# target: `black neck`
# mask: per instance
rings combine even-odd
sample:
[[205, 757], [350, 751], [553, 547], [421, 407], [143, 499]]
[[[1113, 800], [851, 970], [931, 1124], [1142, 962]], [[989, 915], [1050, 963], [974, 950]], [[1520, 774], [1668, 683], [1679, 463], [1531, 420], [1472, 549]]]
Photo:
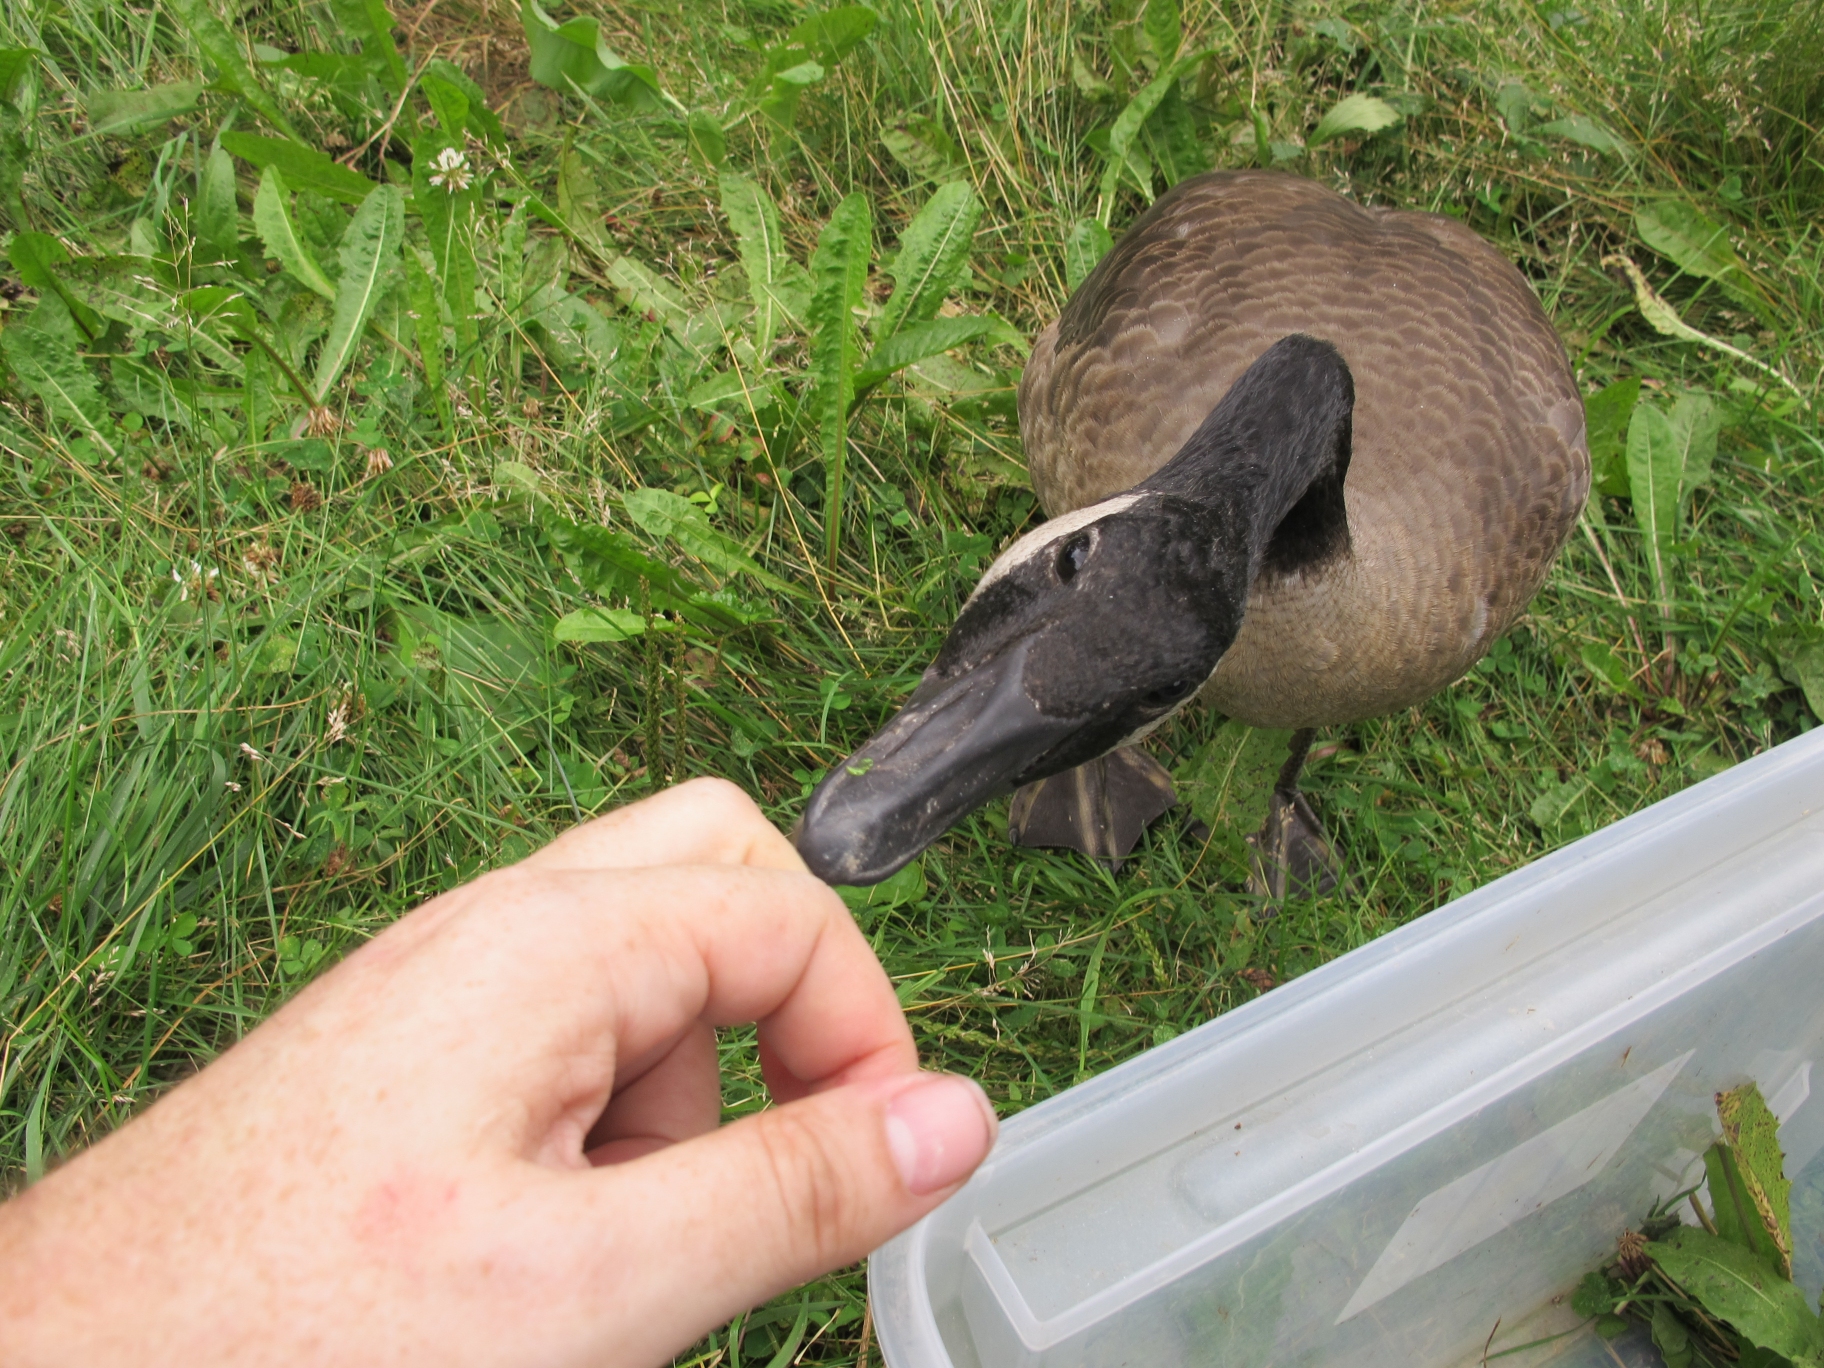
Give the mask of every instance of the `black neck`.
[[1281, 340], [1252, 364], [1169, 463], [1140, 485], [1137, 490], [1184, 498], [1209, 507], [1234, 543], [1247, 549], [1247, 584], [1264, 568], [1283, 574], [1312, 568], [1349, 551], [1343, 484], [1351, 455], [1352, 377], [1340, 354], [1329, 344], [1296, 333]]

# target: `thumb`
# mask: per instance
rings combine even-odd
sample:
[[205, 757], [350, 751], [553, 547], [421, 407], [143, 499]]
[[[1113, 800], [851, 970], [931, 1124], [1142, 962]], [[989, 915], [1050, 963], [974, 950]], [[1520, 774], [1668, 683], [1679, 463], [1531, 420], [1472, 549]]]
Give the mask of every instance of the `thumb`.
[[596, 1199], [615, 1222], [643, 1232], [641, 1268], [616, 1270], [623, 1287], [636, 1280], [647, 1295], [629, 1303], [654, 1308], [667, 1342], [653, 1344], [656, 1358], [675, 1351], [734, 1314], [833, 1269], [856, 1261], [927, 1213], [955, 1191], [985, 1157], [998, 1131], [992, 1107], [978, 1085], [961, 1076], [920, 1072], [836, 1087], [734, 1122], [708, 1134], [591, 1175]]

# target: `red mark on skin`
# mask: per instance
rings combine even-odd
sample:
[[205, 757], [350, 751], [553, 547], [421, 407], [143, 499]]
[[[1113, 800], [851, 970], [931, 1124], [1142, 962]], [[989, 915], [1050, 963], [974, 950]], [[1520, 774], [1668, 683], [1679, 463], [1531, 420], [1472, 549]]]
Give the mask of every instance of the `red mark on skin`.
[[379, 1253], [389, 1266], [413, 1279], [423, 1275], [423, 1254], [436, 1249], [444, 1232], [455, 1222], [461, 1198], [461, 1183], [456, 1177], [401, 1167], [369, 1188], [356, 1207], [349, 1224], [354, 1241]]

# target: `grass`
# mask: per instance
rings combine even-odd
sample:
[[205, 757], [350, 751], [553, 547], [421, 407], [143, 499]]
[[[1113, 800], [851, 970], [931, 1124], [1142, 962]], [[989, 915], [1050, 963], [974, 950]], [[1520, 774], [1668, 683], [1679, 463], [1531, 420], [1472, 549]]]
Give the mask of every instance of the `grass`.
[[[1381, 3], [1083, 9], [1010, 0], [893, 0], [852, 47], [787, 0], [593, 7], [610, 47], [655, 71], [563, 96], [536, 83], [519, 13], [481, 0], [450, 0], [397, 14], [403, 70], [440, 57], [468, 74], [504, 125], [474, 206], [472, 258], [435, 244], [419, 214], [379, 258], [385, 289], [313, 413], [282, 374], [315, 366], [337, 334], [333, 304], [267, 263], [250, 163], [210, 157], [218, 132], [294, 130], [377, 182], [409, 179], [439, 135], [425, 93], [397, 100], [381, 60], [249, 73], [246, 98], [185, 87], [247, 61], [179, 5], [142, 8], [4, 0], [0, 60], [0, 218], [8, 229], [0, 419], [0, 1170], [14, 1187], [119, 1123], [236, 1039], [305, 980], [410, 907], [669, 777], [725, 774], [789, 825], [814, 779], [894, 710], [994, 548], [1038, 517], [1023, 479], [1012, 397], [1026, 338], [1057, 314], [1099, 213], [1117, 233], [1169, 179], [1195, 167], [1276, 163], [1372, 202], [1454, 214], [1499, 243], [1535, 283], [1590, 393], [1633, 379], [1663, 415], [1704, 398], [1721, 431], [1708, 481], [1689, 465], [1670, 528], [1649, 544], [1631, 497], [1599, 493], [1530, 614], [1476, 671], [1419, 709], [1323, 736], [1308, 783], [1352, 864], [1353, 890], [1258, 920], [1237, 857], [1249, 809], [1203, 783], [1212, 756], [1270, 745], [1194, 712], [1154, 742], [1215, 823], [1208, 843], [1168, 819], [1117, 877], [1069, 855], [1008, 849], [999, 805], [967, 821], [856, 913], [901, 990], [928, 1061], [972, 1075], [1015, 1112], [1548, 851], [1814, 725], [1824, 690], [1819, 374], [1824, 362], [1824, 5]], [[895, 249], [939, 182], [971, 185], [982, 210], [941, 317], [974, 320], [960, 346], [897, 372], [844, 408], [832, 358], [881, 341]], [[690, 1362], [772, 1361], [867, 1358], [859, 1269], [785, 1299], [699, 1346]], [[352, 53], [359, 28], [324, 5], [274, 0], [237, 20], [267, 51]], [[783, 246], [745, 259], [712, 164], [718, 154], [777, 203]], [[351, 277], [345, 205], [307, 192], [291, 203], [296, 231], [340, 286]], [[876, 245], [850, 321], [841, 243], [818, 238], [845, 195], [866, 195]], [[1171, 59], [1178, 24], [1193, 61], [1133, 137], [1117, 117]], [[754, 347], [753, 276], [775, 271], [788, 301], [774, 350]], [[750, 1037], [725, 1044], [730, 1114], [763, 1104]], [[1321, 116], [1354, 93], [1375, 95], [1384, 127], [1313, 140]], [[621, 498], [642, 487], [694, 498], [708, 522], [671, 528]], [[1701, 340], [1656, 330], [1640, 310], [1622, 255]], [[619, 571], [577, 529], [603, 525], [662, 564]], [[480, 289], [479, 318], [424, 319], [468, 268]], [[1610, 490], [1628, 488], [1618, 437], [1601, 453]]]

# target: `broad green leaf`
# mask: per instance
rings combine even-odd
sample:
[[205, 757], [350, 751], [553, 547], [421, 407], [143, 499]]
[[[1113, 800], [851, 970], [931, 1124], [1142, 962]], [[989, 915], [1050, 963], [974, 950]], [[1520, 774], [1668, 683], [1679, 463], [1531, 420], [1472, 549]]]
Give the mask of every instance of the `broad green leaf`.
[[1527, 134], [1534, 124], [1537, 112], [1543, 107], [1538, 96], [1519, 80], [1507, 80], [1496, 90], [1493, 101], [1510, 133], [1518, 136]]
[[1250, 728], [1232, 719], [1224, 722], [1215, 735], [1176, 776], [1181, 796], [1195, 816], [1214, 832], [1227, 830], [1237, 836], [1251, 834], [1264, 823], [1271, 789], [1286, 758], [1291, 731]]
[[477, 342], [476, 305], [477, 268], [475, 242], [483, 191], [475, 176], [472, 160], [463, 146], [447, 138], [431, 134], [413, 145], [413, 195], [456, 335], [460, 358]]
[[249, 350], [243, 363], [243, 411], [246, 427], [246, 440], [250, 446], [257, 446], [266, 440], [269, 427], [276, 410], [271, 379], [271, 362], [265, 351], [255, 346]]
[[1604, 126], [1583, 115], [1573, 115], [1541, 124], [1536, 131], [1542, 135], [1561, 138], [1605, 154], [1625, 154], [1629, 147]]
[[467, 128], [469, 103], [466, 93], [448, 81], [428, 73], [419, 79], [419, 86], [447, 138], [459, 146]]
[[662, 619], [653, 621], [633, 610], [604, 607], [587, 607], [564, 615], [553, 625], [553, 639], [562, 642], [587, 643], [621, 642], [643, 635], [652, 627], [666, 628], [671, 625]]
[[1352, 134], [1373, 134], [1394, 126], [1401, 121], [1402, 115], [1384, 100], [1364, 93], [1356, 93], [1342, 99], [1324, 115], [1307, 140], [1307, 146], [1316, 147], [1340, 137]]
[[686, 403], [691, 407], [706, 411], [746, 415], [753, 410], [763, 409], [779, 401], [779, 392], [776, 381], [760, 379], [731, 369], [713, 375], [693, 386], [686, 395]]
[[[541, 290], [525, 313], [526, 324], [535, 331], [541, 350], [564, 370], [601, 370], [611, 365], [625, 338], [623, 330], [586, 299], [553, 286]], [[621, 430], [611, 421], [611, 430], [602, 435], [618, 435]], [[643, 412], [657, 413], [641, 406]]]
[[[1612, 255], [1602, 258], [1603, 266], [1618, 265], [1627, 273], [1634, 290], [1637, 307], [1641, 314], [1656, 331], [1664, 335], [1702, 344], [1732, 356], [1757, 369], [1792, 392], [1797, 397], [1802, 397], [1798, 386], [1778, 370], [1728, 342], [1705, 333], [1687, 324], [1673, 307], [1651, 287], [1637, 265], [1627, 256]], [[1726, 278], [1723, 286], [1756, 307], [1760, 304], [1750, 293], [1737, 290]]]
[[736, 235], [739, 256], [748, 280], [754, 306], [751, 337], [761, 366], [770, 363], [773, 347], [784, 315], [775, 292], [787, 259], [777, 208], [765, 190], [748, 176], [726, 171], [719, 178], [720, 204]]
[[166, 8], [188, 31], [206, 60], [216, 68], [218, 87], [238, 95], [264, 119], [292, 140], [298, 137], [279, 104], [248, 62], [241, 39], [232, 33], [215, 14], [208, 0], [168, 0]]
[[177, 82], [136, 90], [105, 90], [92, 93], [87, 99], [87, 115], [90, 129], [97, 133], [120, 134], [154, 126], [195, 109], [204, 87], [197, 82]]
[[1116, 93], [1112, 85], [1095, 71], [1083, 57], [1081, 51], [1073, 46], [1070, 61], [1070, 66], [1072, 82], [1080, 93], [1091, 100], [1097, 101], [1113, 99]]
[[957, 287], [967, 269], [973, 234], [982, 214], [982, 204], [969, 184], [958, 181], [937, 188], [901, 235], [899, 251], [889, 269], [895, 280], [895, 288], [883, 310], [875, 333], [879, 342], [884, 344], [903, 328], [933, 319], [946, 297]]
[[1727, 1144], [1719, 1142], [1709, 1147], [1703, 1156], [1713, 1223], [1720, 1238], [1772, 1260], [1775, 1253], [1770, 1241], [1763, 1236], [1757, 1240], [1758, 1215], [1743, 1183], [1731, 1150]]
[[96, 314], [73, 293], [58, 269], [70, 263], [69, 254], [61, 242], [49, 234], [27, 231], [14, 234], [8, 249], [9, 259], [23, 282], [41, 295], [54, 295], [61, 301], [70, 318], [89, 343], [95, 341], [103, 330]]
[[1666, 415], [1648, 402], [1636, 405], [1630, 421], [1627, 444], [1627, 463], [1632, 503], [1662, 616], [1671, 615], [1670, 548], [1677, 536], [1680, 485], [1683, 473], [1683, 456]]
[[217, 146], [209, 155], [200, 174], [197, 201], [192, 207], [195, 233], [198, 240], [219, 263], [239, 258], [239, 217], [236, 199], [236, 185], [233, 161], [226, 151]]
[[1640, 688], [1626, 665], [1609, 646], [1597, 643], [1586, 643], [1580, 648], [1579, 655], [1582, 662], [1594, 677], [1619, 694], [1640, 697]]
[[[120, 356], [109, 359], [113, 394], [119, 405], [147, 417], [160, 419], [169, 426], [190, 429], [196, 425], [197, 414], [186, 395], [180, 394], [163, 372], [132, 357]], [[256, 350], [253, 355], [264, 356]]]
[[1116, 118], [1109, 131], [1108, 163], [1100, 183], [1098, 219], [1106, 228], [1124, 169], [1133, 172], [1149, 205], [1153, 198], [1150, 181], [1150, 167], [1137, 160], [1135, 142], [1144, 126], [1166, 94], [1185, 74], [1210, 55], [1210, 49], [1202, 49], [1180, 57], [1132, 97]]
[[613, 254], [602, 237], [598, 186], [581, 153], [571, 147], [564, 147], [558, 158], [556, 192], [557, 212], [565, 229], [592, 246], [598, 255], [607, 256]]
[[712, 628], [738, 627], [761, 620], [765, 611], [746, 604], [726, 591], [708, 594], [690, 583], [679, 571], [647, 554], [626, 534], [599, 526], [580, 524], [546, 511], [540, 523], [567, 566], [586, 590], [605, 598], [611, 597], [637, 603], [643, 593], [655, 610], [681, 612], [700, 625]]
[[407, 244], [402, 253], [406, 284], [414, 322], [414, 335], [425, 378], [425, 387], [430, 393], [446, 434], [454, 434], [454, 419], [444, 381], [444, 345], [442, 321], [435, 281], [420, 258], [419, 249]]
[[692, 315], [682, 296], [676, 288], [645, 266], [629, 257], [620, 256], [611, 263], [605, 274], [626, 307], [638, 314], [650, 314], [683, 341]]
[[846, 455], [848, 410], [852, 400], [858, 346], [854, 310], [861, 303], [872, 246], [872, 219], [868, 197], [859, 192], [847, 196], [837, 207], [820, 236], [811, 264], [813, 295], [809, 311], [812, 340], [813, 405], [817, 420], [825, 477], [824, 521], [826, 557], [833, 566], [839, 552]]
[[0, 49], [0, 102], [23, 114], [30, 112], [20, 108], [20, 102], [36, 72], [38, 55], [34, 50], [19, 48]]
[[352, 358], [367, 323], [398, 268], [404, 236], [404, 205], [402, 192], [395, 186], [378, 186], [359, 207], [344, 236], [340, 253], [340, 273], [330, 327], [319, 356], [313, 384], [318, 403], [327, 398], [329, 389]]
[[274, 165], [282, 171], [286, 185], [293, 190], [309, 190], [347, 204], [358, 205], [375, 189], [375, 183], [360, 173], [334, 162], [327, 154], [296, 142], [229, 130], [220, 136], [220, 145], [261, 170]]
[[720, 122], [711, 115], [702, 111], [691, 111], [685, 122], [687, 146], [693, 159], [709, 170], [721, 169], [726, 158], [726, 138]]
[[782, 130], [792, 127], [803, 91], [825, 79], [826, 68], [815, 60], [807, 59], [771, 72], [766, 92], [758, 99], [758, 108], [765, 117]]
[[1113, 246], [1112, 236], [1108, 228], [1098, 219], [1086, 218], [1075, 221], [1065, 240], [1065, 270], [1067, 286], [1073, 292], [1080, 286], [1101, 259]]
[[1741, 263], [1730, 243], [1727, 229], [1709, 218], [1693, 205], [1680, 200], [1664, 200], [1641, 208], [1635, 215], [1636, 228], [1645, 244], [1671, 260], [1688, 274], [1718, 280], [1741, 273]]
[[498, 117], [487, 107], [485, 93], [461, 68], [443, 58], [432, 58], [423, 68], [423, 76], [436, 78], [461, 92], [466, 100], [466, 126], [468, 131], [484, 142], [497, 146], [504, 146], [506, 142], [504, 129]]
[[1592, 1271], [1585, 1274], [1573, 1294], [1571, 1300], [1571, 1309], [1576, 1316], [1586, 1319], [1605, 1314], [1612, 1314], [1618, 1298], [1608, 1279], [1600, 1271]]
[[849, 5], [814, 14], [803, 20], [786, 37], [786, 47], [804, 47], [826, 66], [833, 66], [870, 35], [878, 23], [878, 16], [874, 10], [862, 5]]
[[1666, 1368], [1689, 1368], [1691, 1357], [1690, 1335], [1669, 1304], [1659, 1301], [1654, 1305], [1650, 1325], [1652, 1339], [1664, 1358]]
[[[273, 351], [272, 342], [250, 303], [240, 289], [223, 285], [212, 285], [190, 290], [179, 296], [177, 302], [198, 342], [209, 338], [225, 355], [233, 356], [215, 335], [222, 332]], [[307, 390], [300, 396], [309, 402], [314, 400], [314, 395]]]
[[1769, 637], [1767, 645], [1784, 679], [1801, 690], [1813, 715], [1824, 722], [1824, 630], [1814, 625], [1784, 627]]
[[889, 128], [882, 132], [882, 141], [891, 155], [915, 177], [941, 184], [956, 178], [965, 170], [967, 160], [940, 120], [926, 116], [909, 116], [901, 128]]
[[522, 751], [567, 720], [576, 696], [564, 686], [575, 672], [538, 629], [495, 614], [461, 617], [418, 604], [394, 603], [387, 617], [394, 667], [412, 685], [437, 697], [455, 713], [463, 739], [480, 744], [508, 743]]
[[234, 350], [209, 332], [192, 328], [177, 303], [173, 287], [158, 275], [163, 266], [138, 256], [83, 257], [60, 269], [62, 275], [87, 312], [143, 330], [185, 340], [194, 351], [229, 373], [239, 370], [242, 361]]
[[1641, 387], [1639, 377], [1630, 377], [1613, 383], [1585, 400], [1587, 442], [1592, 464], [1592, 488], [1602, 494], [1625, 497], [1629, 492], [1626, 452], [1626, 433]]
[[1718, 1094], [1717, 1107], [1724, 1134], [1759, 1227], [1771, 1243], [1773, 1260], [1782, 1273], [1790, 1278], [1793, 1250], [1790, 1208], [1790, 1183], [1784, 1174], [1784, 1157], [1777, 1139], [1778, 1123], [1753, 1082]]
[[651, 535], [673, 541], [685, 551], [723, 575], [744, 574], [774, 590], [798, 597], [805, 597], [804, 591], [771, 574], [748, 556], [739, 543], [714, 528], [703, 508], [683, 497], [663, 490], [643, 488], [625, 492], [621, 498], [630, 518]]
[[290, 193], [278, 166], [269, 166], [263, 170], [253, 207], [254, 227], [267, 253], [280, 262], [282, 268], [296, 280], [324, 298], [334, 300], [336, 292], [335, 287], [322, 270], [308, 247], [299, 236], [290, 211]]
[[1158, 63], [1170, 63], [1177, 55], [1182, 39], [1182, 25], [1178, 0], [1147, 0], [1142, 17], [1142, 28]]
[[1824, 1359], [1824, 1329], [1799, 1289], [1779, 1275], [1768, 1261], [1699, 1227], [1681, 1226], [1662, 1241], [1649, 1243], [1644, 1251], [1715, 1319], [1728, 1323], [1748, 1342], [1784, 1355], [1798, 1364], [1814, 1364]]
[[663, 90], [652, 67], [623, 61], [602, 39], [599, 21], [592, 16], [577, 16], [560, 25], [533, 0], [521, 0], [521, 21], [531, 51], [530, 74], [534, 82], [567, 94], [576, 89], [593, 98], [636, 108], [651, 108], [663, 104], [679, 107]]
[[525, 298], [524, 287], [528, 225], [526, 204], [522, 201], [514, 206], [499, 234], [496, 256], [502, 306], [509, 318], [517, 317]]
[[1144, 139], [1152, 160], [1169, 187], [1189, 177], [1210, 170], [1210, 158], [1204, 142], [1199, 136], [1190, 107], [1176, 86], [1169, 88], [1144, 127]]
[[851, 912], [883, 911], [922, 899], [928, 891], [928, 881], [920, 859], [914, 861], [880, 883], [869, 886], [836, 886], [835, 890]]
[[1681, 456], [1680, 497], [1681, 505], [1688, 502], [1692, 493], [1710, 480], [1722, 420], [1711, 399], [1702, 393], [1690, 392], [1680, 396], [1668, 418], [1674, 442]]
[[394, 20], [384, 0], [332, 0], [332, 9], [348, 37], [356, 39], [361, 45], [362, 57], [378, 69], [382, 85], [395, 97], [404, 91], [409, 78], [407, 67], [392, 38]]
[[[56, 295], [44, 298], [23, 323], [0, 329], [0, 347], [4, 348], [6, 360], [19, 380], [40, 398], [51, 415], [71, 423], [113, 456], [117, 451], [103, 431], [107, 413], [92, 372], [76, 350], [73, 330], [68, 325], [68, 311]], [[61, 316], [63, 327], [50, 326], [53, 316]]]
[[937, 319], [906, 327], [874, 349], [861, 366], [853, 381], [858, 390], [877, 384], [895, 372], [984, 336], [1002, 331], [1006, 327], [999, 320], [980, 316], [959, 316]]

